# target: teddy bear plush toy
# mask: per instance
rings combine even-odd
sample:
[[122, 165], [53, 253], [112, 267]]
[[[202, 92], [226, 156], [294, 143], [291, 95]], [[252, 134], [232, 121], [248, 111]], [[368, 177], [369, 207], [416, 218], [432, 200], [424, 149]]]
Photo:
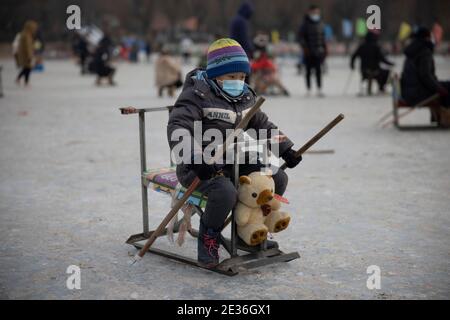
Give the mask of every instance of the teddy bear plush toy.
[[291, 218], [288, 213], [280, 211], [281, 204], [274, 193], [275, 183], [270, 173], [255, 172], [247, 176], [240, 177], [240, 184], [238, 192], [239, 201], [236, 208], [236, 221], [238, 234], [243, 241], [251, 246], [259, 245], [267, 239], [268, 233], [277, 233], [286, 229], [289, 225]]

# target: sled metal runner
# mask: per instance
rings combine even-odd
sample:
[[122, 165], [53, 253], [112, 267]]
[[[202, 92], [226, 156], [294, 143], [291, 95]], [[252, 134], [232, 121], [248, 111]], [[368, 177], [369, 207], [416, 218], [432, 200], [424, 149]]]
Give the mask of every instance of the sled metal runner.
[[[297, 252], [285, 253], [279, 249], [276, 243], [269, 250], [267, 247], [267, 242], [255, 247], [248, 246], [237, 238], [237, 225], [235, 222], [235, 212], [233, 209], [231, 216], [228, 220], [231, 224], [231, 237], [227, 238], [221, 235], [221, 244], [226, 250], [231, 257], [221, 262], [216, 268], [206, 270], [229, 276], [234, 276], [243, 270], [248, 270], [272, 264], [292, 261], [301, 257]], [[145, 131], [146, 123], [145, 114], [149, 113], [165, 111], [171, 112], [172, 106], [149, 109], [143, 109], [125, 108], [121, 109], [122, 114], [126, 115], [133, 114], [138, 114], [139, 118], [139, 129], [141, 173], [142, 211], [143, 229], [142, 233], [130, 236], [126, 243], [133, 246], [140, 251], [144, 246], [144, 242], [150, 238], [155, 231], [150, 231], [149, 220], [149, 209], [148, 194], [149, 186], [154, 182], [149, 179], [147, 167], [147, 156]], [[152, 247], [148, 252], [176, 261], [199, 268], [204, 268], [195, 259]], [[234, 174], [233, 181], [237, 188], [239, 181], [238, 150], [237, 144], [235, 144], [235, 155]], [[200, 216], [204, 213], [201, 204], [193, 206], [196, 214]], [[174, 227], [173, 233], [178, 233], [182, 221], [179, 221]], [[189, 232], [192, 237], [197, 238], [199, 233], [196, 229]], [[160, 237], [167, 236], [167, 229], [166, 229]], [[168, 192], [174, 190], [169, 187], [163, 191]], [[171, 164], [172, 170], [172, 174], [174, 174], [173, 162]]]

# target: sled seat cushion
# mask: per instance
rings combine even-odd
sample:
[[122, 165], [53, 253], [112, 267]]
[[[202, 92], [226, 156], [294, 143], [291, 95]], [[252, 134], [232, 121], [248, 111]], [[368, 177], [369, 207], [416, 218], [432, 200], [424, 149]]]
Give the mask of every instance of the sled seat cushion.
[[[147, 171], [143, 174], [144, 182], [146, 186], [152, 186], [153, 191], [161, 192], [173, 196], [175, 195], [178, 200], [183, 197], [187, 189], [182, 186], [179, 182], [176, 173], [176, 167], [166, 168], [154, 169]], [[188, 200], [188, 203], [198, 207], [205, 208], [207, 201], [207, 196], [202, 193], [196, 190]]]

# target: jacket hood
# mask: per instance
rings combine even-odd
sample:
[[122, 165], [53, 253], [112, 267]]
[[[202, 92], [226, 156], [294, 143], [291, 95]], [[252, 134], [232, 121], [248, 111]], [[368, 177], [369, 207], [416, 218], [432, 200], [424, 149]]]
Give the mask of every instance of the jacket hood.
[[254, 12], [254, 8], [253, 7], [250, 3], [246, 2], [240, 6], [238, 13], [243, 17], [247, 19], [250, 19], [252, 16]]
[[423, 52], [424, 51], [428, 50], [433, 51], [433, 44], [429, 41], [424, 40], [420, 39], [415, 39], [411, 44], [406, 47], [404, 51], [405, 55], [409, 58], [413, 58], [417, 56]]

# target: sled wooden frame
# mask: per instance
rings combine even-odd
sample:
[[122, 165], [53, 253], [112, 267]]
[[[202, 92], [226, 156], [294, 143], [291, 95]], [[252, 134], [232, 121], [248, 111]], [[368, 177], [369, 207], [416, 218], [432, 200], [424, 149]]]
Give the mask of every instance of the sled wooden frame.
[[402, 109], [410, 109], [411, 112], [418, 109], [422, 108], [426, 108], [430, 109], [432, 106], [428, 105], [414, 106], [408, 106], [400, 103], [402, 99], [401, 96], [401, 88], [399, 75], [395, 72], [392, 77], [392, 88], [393, 110], [393, 116], [394, 118], [393, 123], [396, 128], [400, 130], [428, 130], [443, 129], [442, 127], [436, 124], [422, 125], [404, 125], [400, 124], [400, 120], [403, 116], [398, 113]]
[[[229, 239], [221, 235], [221, 244], [227, 251], [230, 257], [219, 264], [216, 268], [206, 270], [229, 276], [234, 276], [239, 274], [240, 270], [248, 270], [277, 263], [285, 262], [289, 262], [300, 258], [299, 252], [285, 253], [278, 248], [278, 244], [273, 248], [267, 249], [267, 242], [255, 247], [251, 247], [238, 240], [237, 231], [237, 225], [234, 220], [235, 214], [235, 210], [233, 210], [225, 225], [225, 229], [227, 225], [231, 223], [231, 238]], [[125, 242], [139, 250], [144, 247], [143, 241], [148, 240], [155, 231], [150, 231], [149, 224], [149, 216], [148, 193], [149, 185], [154, 182], [148, 179], [146, 138], [145, 132], [146, 124], [145, 114], [150, 113], [166, 111], [171, 112], [173, 108], [171, 105], [167, 107], [144, 109], [134, 109], [124, 108], [120, 110], [123, 115], [135, 114], [139, 114], [139, 132], [140, 148], [142, 207], [143, 233], [133, 235]], [[149, 250], [150, 253], [164, 257], [199, 268], [204, 268], [194, 259], [163, 250], [151, 247]], [[234, 181], [236, 188], [239, 181], [239, 167], [235, 162], [234, 169]], [[203, 212], [201, 205], [194, 205], [195, 212], [201, 216]], [[190, 234], [193, 238], [198, 238], [198, 230], [193, 230]], [[174, 233], [178, 233], [182, 220], [174, 228]], [[238, 254], [238, 250], [245, 252], [242, 256]], [[162, 237], [167, 235], [167, 228], [161, 236]], [[239, 157], [235, 156], [236, 162]], [[238, 153], [236, 145], [235, 152]]]

